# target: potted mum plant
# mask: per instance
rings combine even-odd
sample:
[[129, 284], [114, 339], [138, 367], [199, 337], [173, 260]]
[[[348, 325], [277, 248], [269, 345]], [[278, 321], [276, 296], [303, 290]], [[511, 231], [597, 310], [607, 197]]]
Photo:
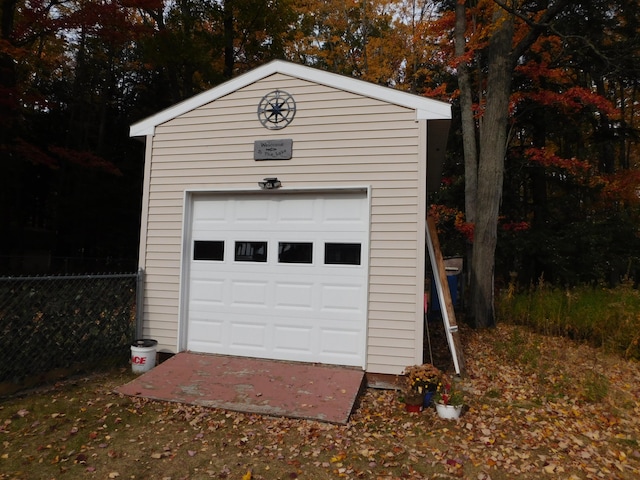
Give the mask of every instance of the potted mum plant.
[[406, 367], [403, 373], [406, 383], [405, 387], [403, 390], [402, 397], [408, 411], [420, 411], [424, 407], [429, 405], [440, 381], [442, 373], [438, 368], [430, 364], [423, 364]]
[[418, 392], [410, 388], [404, 388], [401, 393], [401, 401], [404, 403], [406, 412], [413, 412], [417, 413], [422, 411], [424, 402], [424, 394]]
[[464, 402], [464, 397], [462, 392], [456, 389], [452, 381], [448, 377], [444, 377], [438, 385], [437, 389], [433, 397], [433, 400], [439, 417], [445, 419], [456, 419], [460, 417]]

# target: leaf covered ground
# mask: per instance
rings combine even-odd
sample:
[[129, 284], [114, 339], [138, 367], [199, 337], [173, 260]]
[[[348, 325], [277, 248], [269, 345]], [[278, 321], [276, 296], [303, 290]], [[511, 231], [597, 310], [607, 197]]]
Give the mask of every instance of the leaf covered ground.
[[467, 408], [459, 421], [439, 420], [432, 408], [418, 414], [405, 412], [395, 391], [367, 389], [348, 425], [334, 425], [312, 421], [277, 418], [129, 398], [113, 393], [113, 388], [133, 378], [128, 370], [81, 378], [0, 402], [0, 479], [56, 479], [73, 478], [104, 479], [317, 479], [332, 478], [401, 479], [440, 478], [497, 479], [640, 479], [640, 365], [605, 355], [592, 348], [572, 343], [567, 339], [536, 336], [519, 327], [503, 326], [486, 332], [463, 331], [468, 377], [459, 381], [465, 391]]

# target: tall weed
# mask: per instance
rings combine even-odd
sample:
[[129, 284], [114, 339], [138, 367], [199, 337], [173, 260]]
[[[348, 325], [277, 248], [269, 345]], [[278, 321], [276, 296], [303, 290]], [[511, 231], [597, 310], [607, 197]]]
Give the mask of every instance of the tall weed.
[[541, 279], [538, 283], [523, 291], [518, 291], [513, 284], [496, 298], [496, 314], [499, 321], [527, 326], [538, 332], [548, 335], [566, 336], [579, 341], [583, 341], [629, 358], [640, 359], [640, 292], [629, 283], [625, 283], [615, 288], [584, 286], [567, 289], [550, 286]]

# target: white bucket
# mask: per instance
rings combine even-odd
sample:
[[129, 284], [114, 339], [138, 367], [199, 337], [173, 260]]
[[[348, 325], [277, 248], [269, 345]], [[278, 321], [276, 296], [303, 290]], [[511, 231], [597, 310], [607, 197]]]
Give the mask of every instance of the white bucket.
[[440, 418], [445, 419], [457, 419], [460, 417], [462, 410], [462, 405], [458, 406], [446, 405], [436, 402], [435, 404], [437, 413]]
[[156, 346], [158, 342], [156, 340], [148, 339], [140, 339], [134, 341], [131, 346], [131, 357], [132, 373], [143, 373], [148, 371], [154, 367], [156, 362]]

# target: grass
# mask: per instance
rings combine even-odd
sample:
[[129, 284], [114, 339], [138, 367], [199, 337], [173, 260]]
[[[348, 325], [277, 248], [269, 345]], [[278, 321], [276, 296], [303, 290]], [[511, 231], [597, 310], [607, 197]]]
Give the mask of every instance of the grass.
[[583, 383], [583, 394], [586, 400], [593, 402], [601, 402], [608, 396], [610, 383], [607, 377], [600, 373], [592, 371], [588, 371]]
[[563, 289], [550, 286], [541, 281], [538, 285], [533, 286], [525, 291], [517, 292], [513, 285], [497, 297], [496, 308], [497, 316], [500, 321], [527, 326], [540, 333], [547, 335], [566, 336], [575, 340], [587, 342], [608, 352], [623, 356], [624, 358], [640, 360], [640, 292], [627, 282], [616, 288], [583, 286], [570, 289]]

